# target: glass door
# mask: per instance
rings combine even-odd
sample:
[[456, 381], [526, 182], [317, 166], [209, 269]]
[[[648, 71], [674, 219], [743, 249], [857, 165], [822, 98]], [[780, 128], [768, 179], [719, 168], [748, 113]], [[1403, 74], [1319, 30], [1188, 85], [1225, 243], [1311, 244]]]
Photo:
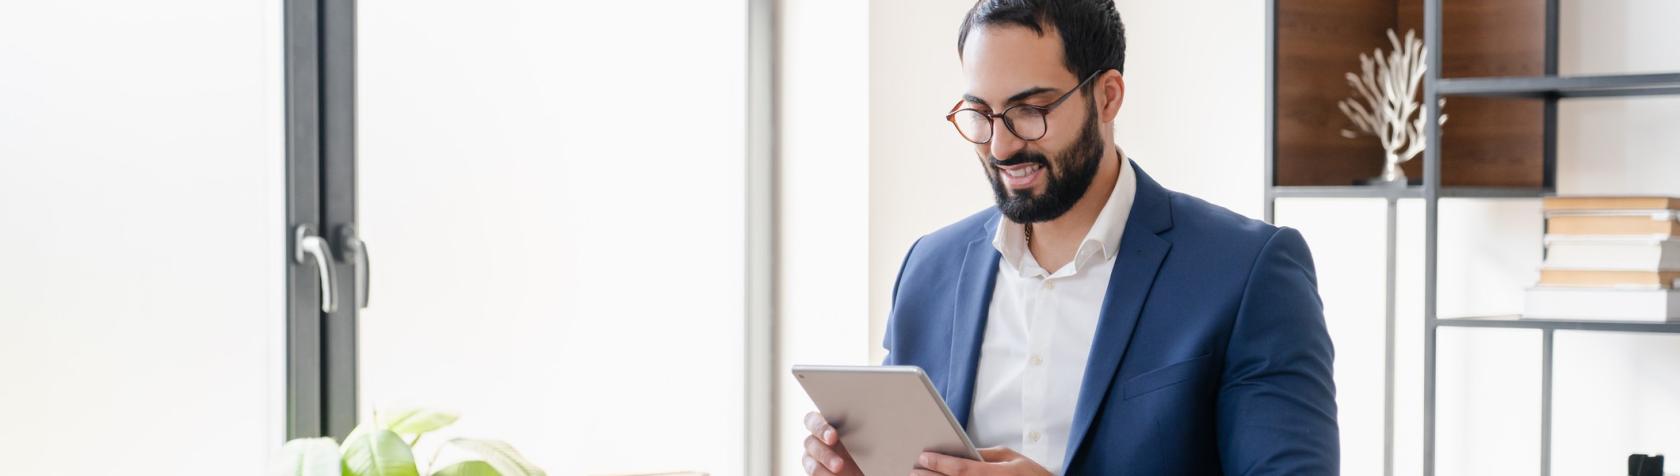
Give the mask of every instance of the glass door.
[[357, 369], [362, 420], [376, 410], [420, 405], [458, 411], [462, 418], [441, 437], [420, 442], [421, 461], [448, 435], [504, 439], [552, 474], [601, 474], [691, 470], [723, 475], [744, 474], [745, 303], [747, 4], [741, 1], [666, 0], [654, 2], [361, 0], [357, 14], [357, 221], [373, 262], [368, 306], [359, 316]]
[[286, 434], [286, 348], [285, 122], [282, 1], [160, 0], [152, 1], [0, 2], [0, 191], [0, 446], [6, 474], [102, 475], [109, 474], [262, 474], [269, 454]]

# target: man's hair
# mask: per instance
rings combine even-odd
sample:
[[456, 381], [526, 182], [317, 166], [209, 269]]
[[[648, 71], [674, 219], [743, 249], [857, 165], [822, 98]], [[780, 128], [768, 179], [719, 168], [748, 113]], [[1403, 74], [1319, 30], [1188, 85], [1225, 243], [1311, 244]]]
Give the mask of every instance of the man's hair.
[[974, 27], [996, 25], [1024, 26], [1043, 37], [1047, 27], [1055, 30], [1062, 40], [1065, 65], [1080, 81], [1101, 70], [1112, 69], [1124, 73], [1125, 39], [1124, 26], [1112, 0], [979, 0], [969, 11], [960, 27], [958, 39], [958, 54], [962, 55], [967, 38]]

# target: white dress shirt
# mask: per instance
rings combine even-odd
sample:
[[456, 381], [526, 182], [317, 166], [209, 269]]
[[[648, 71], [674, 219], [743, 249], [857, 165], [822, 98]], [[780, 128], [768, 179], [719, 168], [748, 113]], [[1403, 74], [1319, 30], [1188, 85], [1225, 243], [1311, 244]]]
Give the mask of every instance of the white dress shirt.
[[1112, 192], [1071, 262], [1052, 273], [1040, 267], [1026, 244], [1023, 226], [1002, 217], [992, 244], [1002, 255], [984, 333], [969, 429], [973, 442], [980, 447], [1005, 446], [1022, 454], [1056, 474], [1063, 474], [1069, 435], [1089, 353], [1120, 241], [1136, 192], [1136, 178], [1127, 158], [1121, 155], [1121, 173]]

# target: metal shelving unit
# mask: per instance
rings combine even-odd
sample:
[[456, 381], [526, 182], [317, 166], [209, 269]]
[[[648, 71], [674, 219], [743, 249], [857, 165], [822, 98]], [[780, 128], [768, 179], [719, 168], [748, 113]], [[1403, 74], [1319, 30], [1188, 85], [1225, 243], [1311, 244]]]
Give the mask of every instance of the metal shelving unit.
[[1424, 152], [1422, 184], [1403, 187], [1347, 186], [1276, 186], [1277, 140], [1278, 3], [1283, 0], [1268, 1], [1267, 69], [1267, 161], [1265, 169], [1265, 220], [1273, 223], [1277, 198], [1359, 198], [1382, 199], [1387, 202], [1385, 353], [1384, 474], [1392, 474], [1393, 466], [1395, 286], [1398, 200], [1421, 199], [1424, 205], [1424, 369], [1423, 475], [1435, 473], [1437, 330], [1442, 327], [1539, 330], [1542, 338], [1540, 468], [1541, 475], [1550, 475], [1554, 336], [1556, 331], [1577, 331], [1680, 334], [1680, 322], [1648, 322], [1522, 319], [1517, 316], [1438, 317], [1437, 305], [1439, 200], [1443, 198], [1474, 199], [1533, 199], [1555, 194], [1557, 104], [1562, 99], [1680, 95], [1680, 73], [1567, 76], [1558, 76], [1559, 0], [1534, 0], [1545, 4], [1544, 74], [1537, 76], [1454, 78], [1441, 78], [1442, 65], [1442, 0], [1423, 0], [1423, 39], [1429, 46], [1423, 96], [1426, 117], [1439, 117], [1439, 99], [1446, 96], [1528, 98], [1543, 101], [1543, 186], [1537, 188], [1458, 187], [1442, 185], [1441, 130], [1438, 121], [1426, 120], [1426, 137], [1431, 146]]
[[1644, 96], [1671, 94], [1680, 94], [1680, 74], [1663, 73], [1657, 74], [1603, 75], [1594, 76], [1500, 77], [1441, 79], [1438, 84], [1442, 95], [1489, 96], [1493, 97], [1562, 98]]
[[[1424, 194], [1422, 186], [1394, 187], [1356, 186], [1276, 186], [1268, 188], [1268, 203], [1277, 198], [1422, 198]], [[1539, 198], [1551, 194], [1550, 190], [1537, 188], [1499, 187], [1444, 187], [1438, 192], [1442, 198]]]
[[1522, 319], [1515, 315], [1491, 316], [1444, 318], [1436, 320], [1439, 327], [1459, 327], [1558, 330], [1618, 332], [1680, 333], [1680, 322], [1607, 321], [1597, 320], [1533, 319]]

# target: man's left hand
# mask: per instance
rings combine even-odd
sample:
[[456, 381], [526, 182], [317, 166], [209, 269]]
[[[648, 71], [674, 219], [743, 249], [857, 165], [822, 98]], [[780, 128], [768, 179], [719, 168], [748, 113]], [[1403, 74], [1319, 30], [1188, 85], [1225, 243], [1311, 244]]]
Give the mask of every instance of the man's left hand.
[[929, 452], [924, 452], [918, 459], [920, 467], [912, 471], [911, 476], [971, 476], [994, 475], [1021, 475], [1048, 476], [1052, 473], [1030, 459], [1008, 448], [998, 447], [981, 449], [979, 453], [983, 461], [976, 461]]

